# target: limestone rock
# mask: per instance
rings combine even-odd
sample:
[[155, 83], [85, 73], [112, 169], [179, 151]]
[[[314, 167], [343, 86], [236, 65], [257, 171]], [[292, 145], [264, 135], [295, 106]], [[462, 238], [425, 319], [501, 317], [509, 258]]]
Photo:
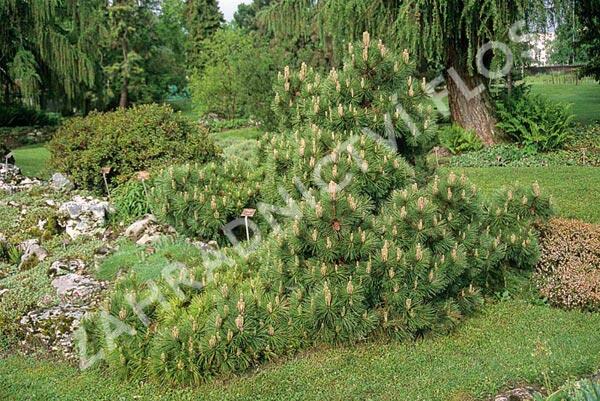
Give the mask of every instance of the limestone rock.
[[134, 241], [139, 245], [147, 245], [158, 241], [164, 235], [176, 234], [175, 230], [171, 227], [159, 225], [155, 217], [151, 214], [145, 216], [141, 219], [135, 222], [125, 229], [124, 235]]
[[67, 273], [67, 274], [56, 277], [51, 283], [60, 299], [66, 302], [77, 305], [88, 305], [93, 303], [95, 296], [106, 288], [107, 284], [96, 280], [89, 276], [76, 273]]
[[494, 398], [494, 401], [526, 401], [533, 400], [535, 393], [536, 395], [536, 390], [532, 388], [528, 387], [519, 388], [513, 389], [502, 394]]
[[85, 268], [85, 264], [81, 259], [77, 259], [65, 261], [59, 260], [52, 263], [52, 264], [48, 270], [48, 275], [51, 277], [55, 277], [65, 275], [71, 273], [79, 273], [83, 272]]
[[34, 186], [40, 185], [42, 183], [38, 180], [27, 178], [22, 175], [20, 169], [12, 164], [0, 163], [0, 189], [5, 191], [11, 193], [29, 189]]
[[49, 350], [59, 352], [68, 358], [75, 359], [73, 336], [80, 324], [81, 320], [87, 312], [97, 309], [108, 286], [107, 283], [98, 281], [89, 276], [73, 273], [69, 273], [53, 279], [52, 284], [61, 300], [58, 305], [47, 307], [32, 311], [22, 317], [20, 322], [24, 332], [24, 345], [44, 344]]
[[45, 260], [48, 256], [48, 252], [43, 248], [39, 244], [38, 239], [32, 239], [23, 242], [16, 247], [22, 252], [21, 259], [18, 268], [21, 269], [28, 265], [29, 263], [33, 263], [34, 259], [38, 262]]
[[73, 184], [67, 177], [62, 174], [57, 172], [58, 173], [53, 174], [50, 180], [50, 187], [55, 190], [58, 191], [62, 191], [66, 192], [72, 189], [73, 189], [74, 185]]
[[64, 228], [71, 239], [76, 239], [81, 236], [95, 236], [103, 233], [111, 209], [108, 202], [90, 197], [75, 196], [72, 200], [64, 203], [60, 206], [58, 211], [59, 223]]
[[141, 219], [135, 222], [128, 227], [126, 229], [124, 233], [125, 235], [133, 240], [137, 240], [142, 237], [151, 226], [156, 224], [156, 220], [154, 216], [150, 214], [145, 216]]

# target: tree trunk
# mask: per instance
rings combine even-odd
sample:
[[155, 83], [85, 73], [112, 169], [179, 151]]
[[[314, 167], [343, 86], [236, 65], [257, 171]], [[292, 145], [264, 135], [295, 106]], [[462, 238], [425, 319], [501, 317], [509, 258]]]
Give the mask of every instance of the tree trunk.
[[129, 82], [130, 68], [128, 58], [128, 41], [126, 35], [122, 39], [123, 66], [124, 66], [123, 71], [123, 79], [121, 89], [119, 105], [120, 108], [127, 108], [128, 104], [128, 86]]
[[128, 78], [124, 76], [121, 89], [119, 105], [120, 108], [127, 108], [128, 102]]
[[[494, 115], [494, 108], [484, 77], [475, 71], [471, 73], [467, 67], [468, 63], [466, 56], [468, 49], [465, 40], [456, 40], [456, 45], [447, 47], [447, 63], [446, 78], [448, 94], [449, 107], [453, 122], [466, 129], [475, 131], [486, 147], [498, 142], [500, 132], [496, 127], [497, 121]], [[483, 62], [489, 69], [493, 56], [492, 52], [488, 52], [484, 55]]]
[[[497, 121], [494, 115], [492, 101], [488, 91], [484, 84], [483, 78], [479, 75], [471, 76], [465, 71], [455, 69], [458, 74], [459, 81], [456, 74], [448, 74], [446, 79], [448, 92], [449, 106], [453, 122], [468, 130], [474, 130], [482, 141], [484, 145], [489, 146], [497, 143], [499, 134], [496, 125]], [[479, 91], [480, 85], [484, 85], [485, 90]]]

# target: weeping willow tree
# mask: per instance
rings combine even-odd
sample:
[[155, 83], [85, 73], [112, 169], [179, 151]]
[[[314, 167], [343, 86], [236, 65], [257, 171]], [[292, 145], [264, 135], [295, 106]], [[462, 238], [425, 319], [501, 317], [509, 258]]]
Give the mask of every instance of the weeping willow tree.
[[[547, 0], [279, 0], [260, 14], [261, 21], [275, 36], [289, 40], [318, 40], [321, 46], [326, 49], [327, 60], [331, 65], [339, 64], [337, 54], [344, 50], [342, 44], [347, 40], [355, 40], [364, 31], [369, 31], [382, 38], [393, 46], [410, 48], [427, 68], [442, 68], [445, 72], [451, 113], [454, 121], [465, 128], [474, 129], [486, 144], [491, 144], [499, 140], [492, 102], [486, 91], [470, 99], [462, 93], [461, 86], [471, 90], [481, 85], [488, 86], [486, 78], [479, 74], [476, 67], [476, 55], [481, 46], [491, 41], [502, 41], [510, 45], [509, 30], [516, 21], [525, 20], [529, 23], [544, 27], [547, 15], [555, 3]], [[488, 51], [482, 58], [483, 66], [490, 68], [494, 61], [494, 51]], [[452, 79], [458, 74], [462, 80]], [[448, 73], [451, 68], [456, 74]]]
[[[396, 24], [399, 38], [418, 53], [423, 59], [438, 61], [445, 67], [445, 72], [450, 110], [454, 121], [465, 128], [475, 130], [485, 144], [490, 145], [498, 141], [499, 134], [497, 130], [493, 107], [488, 90], [471, 97], [469, 93], [482, 85], [487, 86], [488, 82], [477, 65], [477, 53], [488, 43], [493, 41], [511, 44], [509, 33], [511, 28], [517, 21], [526, 20], [532, 26], [545, 28], [549, 2], [545, 0], [404, 0]], [[494, 59], [494, 50], [480, 53], [479, 65], [491, 70]]]
[[[318, 43], [320, 47], [320, 57], [313, 57], [316, 62], [328, 67], [339, 65], [343, 57], [347, 41], [359, 40], [363, 32], [368, 31], [373, 35], [384, 39], [393, 37], [395, 30], [395, 22], [401, 0], [277, 0], [272, 2], [269, 7], [259, 12], [258, 17], [260, 23], [269, 33], [273, 34], [278, 42], [293, 48]], [[306, 59], [306, 54], [299, 57]]]
[[5, 103], [19, 101], [36, 107], [52, 98], [59, 98], [68, 105], [82, 104], [96, 83], [99, 70], [96, 60], [100, 58], [97, 41], [101, 27], [103, 0], [87, 0], [83, 2], [72, 0], [0, 0], [0, 20], [6, 23], [0, 24], [0, 83], [2, 87], [2, 98]]

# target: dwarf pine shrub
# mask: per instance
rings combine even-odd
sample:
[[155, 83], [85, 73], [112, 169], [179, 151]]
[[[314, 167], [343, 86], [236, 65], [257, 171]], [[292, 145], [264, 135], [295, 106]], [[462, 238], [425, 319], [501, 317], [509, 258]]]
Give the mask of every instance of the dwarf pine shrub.
[[[379, 91], [394, 73], [401, 73], [409, 64], [407, 53], [398, 58], [366, 34], [362, 43], [350, 46], [350, 58], [344, 71], [321, 80], [305, 66], [299, 74], [284, 73], [280, 78], [284, 90], [279, 95], [281, 122], [291, 128], [262, 146], [267, 178], [259, 198], [266, 202], [277, 199], [286, 206], [279, 226], [249, 255], [226, 250], [216, 268], [208, 255], [193, 271], [202, 287], [192, 286], [182, 294], [169, 288], [146, 304], [147, 324], [131, 323], [131, 334], [126, 331], [111, 345], [102, 334], [88, 336], [89, 348], [107, 350], [109, 366], [138, 379], [150, 377], [165, 383], [196, 383], [217, 376], [238, 373], [250, 367], [315, 344], [348, 344], [376, 336], [407, 339], [448, 332], [479, 306], [485, 293], [497, 290], [509, 269], [531, 269], [538, 255], [535, 227], [550, 215], [549, 203], [538, 187], [504, 189], [489, 199], [483, 199], [465, 177], [450, 173], [416, 183], [413, 163], [427, 146], [428, 118], [422, 119], [423, 138], [401, 130], [401, 151], [397, 151], [362, 129], [364, 120], [383, 124], [384, 118], [377, 110], [392, 107], [392, 101]], [[214, 189], [221, 188], [230, 199], [223, 208], [245, 189], [237, 174], [219, 177], [198, 176], [198, 170], [186, 166], [166, 170], [155, 192], [166, 217], [179, 226], [196, 233], [219, 207], [211, 207], [222, 196]], [[135, 309], [128, 301], [173, 281], [166, 278], [152, 285], [131, 278], [118, 285], [109, 305], [110, 315], [128, 321]], [[409, 75], [394, 80], [403, 91], [396, 96], [401, 100], [416, 98], [419, 90]], [[101, 326], [102, 313], [85, 324], [91, 327]], [[191, 274], [180, 273], [184, 286]], [[416, 100], [411, 111], [423, 109]], [[223, 179], [222, 183], [204, 184], [209, 180]], [[316, 83], [325, 86], [314, 93]], [[140, 369], [144, 361], [151, 369]]]
[[190, 164], [171, 166], [159, 172], [149, 192], [150, 208], [159, 220], [174, 227], [178, 232], [190, 237], [196, 237], [206, 240], [215, 240], [222, 244], [227, 243], [227, 238], [223, 230], [224, 226], [239, 216], [244, 208], [255, 206], [260, 186], [261, 170], [240, 160], [233, 160], [223, 163], [212, 162], [205, 165]]

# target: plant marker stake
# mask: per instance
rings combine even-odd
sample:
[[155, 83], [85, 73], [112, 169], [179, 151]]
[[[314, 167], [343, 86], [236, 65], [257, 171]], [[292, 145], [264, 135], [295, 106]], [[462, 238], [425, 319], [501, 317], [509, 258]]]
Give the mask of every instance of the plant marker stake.
[[101, 170], [105, 186], [106, 192], [107, 192], [107, 196], [110, 200], [110, 193], [106, 176], [111, 171], [111, 167], [103, 167]]
[[14, 153], [10, 152], [6, 155], [5, 156], [5, 171], [4, 173], [8, 179], [8, 162], [9, 158], [13, 156], [13, 154]]
[[254, 216], [256, 212], [256, 209], [252, 209], [248, 208], [246, 210], [245, 208], [240, 216], [244, 217], [246, 233], [247, 241], [249, 242], [250, 240], [248, 222], [248, 218]]
[[245, 226], [247, 239], [248, 243], [250, 239], [249, 234], [248, 222], [248, 218], [247, 216], [243, 217], [245, 218]]

